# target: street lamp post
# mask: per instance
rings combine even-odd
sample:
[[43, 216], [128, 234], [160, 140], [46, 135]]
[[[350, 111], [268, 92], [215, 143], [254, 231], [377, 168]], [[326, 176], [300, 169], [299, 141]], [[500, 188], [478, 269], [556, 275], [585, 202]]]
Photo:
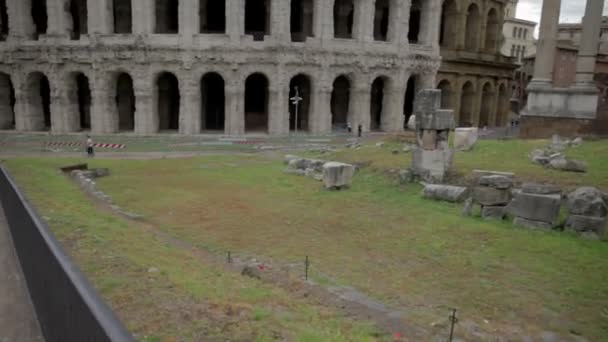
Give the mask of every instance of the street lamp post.
[[300, 95], [299, 93], [299, 89], [296, 85], [295, 90], [295, 95], [291, 98], [290, 99], [295, 108], [294, 133], [295, 131], [294, 135], [297, 136], [298, 128], [298, 119], [299, 103], [304, 100], [303, 99]]

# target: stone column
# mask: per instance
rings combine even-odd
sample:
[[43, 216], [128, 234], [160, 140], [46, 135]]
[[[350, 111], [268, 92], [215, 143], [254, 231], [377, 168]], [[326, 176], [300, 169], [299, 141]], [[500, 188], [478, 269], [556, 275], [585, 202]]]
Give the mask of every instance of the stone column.
[[95, 81], [91, 84], [92, 97], [91, 110], [91, 132], [94, 134], [108, 134], [117, 133], [119, 130], [119, 119], [115, 103], [115, 94], [111, 83], [112, 77], [104, 71], [98, 71], [99, 74], [91, 79]]
[[269, 88], [268, 117], [268, 131], [270, 135], [285, 135], [289, 134], [289, 104], [288, 99], [289, 93], [289, 88], [282, 79], [276, 79], [271, 81]]
[[[395, 9], [398, 11], [398, 15], [394, 24], [395, 29], [392, 34], [396, 37], [396, 40], [399, 45], [405, 45], [409, 44], [408, 36], [409, 30], [409, 22], [411, 5], [411, 1], [397, 1], [398, 7]], [[389, 38], [391, 34], [389, 31]]]
[[436, 79], [436, 73], [423, 73], [425, 74], [420, 74], [418, 78], [419, 83], [417, 88], [420, 90], [427, 89], [435, 89], [437, 84]]
[[600, 27], [602, 23], [602, 16], [604, 4], [604, 0], [587, 0], [585, 15], [582, 21], [583, 29], [577, 60], [576, 69], [576, 85], [579, 87], [587, 87], [596, 88], [594, 80], [595, 67], [600, 35]]
[[530, 83], [530, 87], [539, 86], [551, 86], [552, 82], [552, 73], [554, 65], [558, 27], [560, 12], [561, 0], [543, 0], [542, 14], [540, 27], [539, 38], [537, 45], [536, 60], [533, 79]]
[[334, 24], [333, 11], [335, 0], [316, 0], [314, 5], [315, 7], [314, 23], [315, 27], [315, 35], [322, 38], [324, 40], [330, 40], [334, 38]]
[[225, 112], [226, 116], [225, 131], [226, 135], [241, 135], [245, 133], [245, 124], [244, 101], [244, 80], [241, 80], [235, 72], [231, 80], [226, 79], [225, 96]]
[[331, 133], [331, 122], [332, 118], [331, 107], [331, 98], [332, 88], [330, 83], [320, 81], [315, 87], [313, 84], [313, 89], [314, 93], [312, 97], [310, 114], [311, 126], [311, 134], [327, 134]]
[[353, 37], [354, 39], [366, 42], [370, 42], [373, 41], [373, 26], [375, 7], [375, 1], [369, 1], [355, 0], [354, 2], [355, 10], [354, 8]]
[[64, 133], [76, 128], [72, 127], [80, 124], [78, 117], [76, 123], [68, 124], [69, 120], [68, 116], [70, 112], [68, 95], [65, 85], [60, 81], [60, 77], [55, 71], [46, 73], [49, 82], [50, 94], [50, 118], [51, 124], [50, 131], [53, 133]]
[[142, 73], [138, 73], [139, 75], [135, 74], [133, 78], [134, 82], [134, 88], [136, 109], [135, 116], [135, 133], [139, 135], [149, 135], [158, 133], [159, 127], [159, 121], [155, 106], [154, 93], [155, 91], [151, 79], [146, 78]]
[[146, 35], [153, 32], [153, 28], [155, 16], [155, 9], [154, 2], [150, 0], [131, 0], [132, 10], [132, 28], [134, 34]]
[[31, 0], [21, 0], [17, 1], [7, 1], [6, 3], [7, 7], [9, 31], [9, 39], [22, 39], [31, 38], [34, 33], [34, 25], [31, 13]]
[[271, 39], [278, 42], [285, 43], [289, 42], [291, 40], [290, 33], [290, 12], [291, 0], [270, 0], [270, 4], [271, 8], [270, 12], [271, 18], [270, 25], [270, 29]]
[[112, 0], [87, 0], [88, 22], [88, 34], [91, 35], [96, 33], [101, 34], [108, 34], [112, 33], [113, 29], [113, 15]]
[[421, 23], [420, 40], [422, 44], [430, 46], [438, 50], [439, 44], [439, 32], [441, 25], [441, 11], [442, 9], [441, 0], [424, 0], [422, 4]]
[[47, 34], [48, 36], [52, 36], [58, 38], [68, 38], [72, 29], [72, 25], [70, 13], [65, 10], [69, 10], [69, 3], [65, 0], [46, 0], [48, 21]]
[[201, 133], [201, 94], [199, 89], [200, 85], [193, 73], [183, 73], [180, 78], [180, 104], [179, 133], [189, 135]]
[[402, 131], [404, 126], [404, 117], [403, 112], [406, 89], [407, 82], [390, 82], [394, 84], [389, 85], [384, 93], [383, 108], [383, 117], [381, 121], [382, 131], [387, 132], [395, 132]]
[[200, 0], [179, 0], [179, 6], [178, 11], [179, 19], [178, 30], [180, 38], [180, 42], [182, 46], [192, 47], [193, 43], [193, 36], [199, 32], [200, 23], [199, 22], [199, 8]]
[[244, 11], [245, 1], [241, 0], [226, 0], [226, 23], [227, 33], [230, 37], [233, 43], [238, 44], [241, 38], [244, 34]]
[[351, 83], [351, 88], [348, 118], [347, 121], [351, 123], [354, 130], [356, 131], [358, 125], [362, 125], [363, 132], [369, 132], [371, 123], [371, 83], [369, 75], [365, 74], [360, 74]]

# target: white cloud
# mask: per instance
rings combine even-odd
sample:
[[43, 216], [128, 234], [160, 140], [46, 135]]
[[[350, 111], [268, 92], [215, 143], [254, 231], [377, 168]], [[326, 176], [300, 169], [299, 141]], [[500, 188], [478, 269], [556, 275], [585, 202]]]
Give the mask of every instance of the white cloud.
[[[584, 14], [586, 0], [562, 0], [562, 4], [561, 8], [560, 17], [560, 22], [580, 22]], [[517, 17], [523, 19], [540, 23], [542, 0], [520, 0], [517, 9]], [[608, 0], [605, 0], [604, 15], [608, 14]]]

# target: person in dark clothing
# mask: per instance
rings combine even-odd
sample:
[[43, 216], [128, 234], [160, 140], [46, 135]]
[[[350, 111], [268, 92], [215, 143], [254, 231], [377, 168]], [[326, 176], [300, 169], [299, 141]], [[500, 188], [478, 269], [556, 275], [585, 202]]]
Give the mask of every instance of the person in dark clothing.
[[92, 138], [89, 136], [87, 136], [86, 145], [87, 156], [89, 157], [93, 157], [94, 155], [94, 144]]
[[358, 137], [362, 137], [362, 125], [358, 125]]

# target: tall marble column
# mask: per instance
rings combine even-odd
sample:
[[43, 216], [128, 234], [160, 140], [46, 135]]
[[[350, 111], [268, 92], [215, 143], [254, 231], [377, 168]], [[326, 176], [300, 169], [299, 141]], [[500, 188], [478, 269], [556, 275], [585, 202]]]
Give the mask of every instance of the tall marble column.
[[112, 33], [113, 29], [113, 15], [112, 0], [87, 0], [88, 24], [88, 33], [89, 35], [97, 33], [100, 34], [108, 34]]
[[144, 35], [149, 34], [153, 32], [153, 28], [155, 15], [155, 9], [154, 2], [150, 0], [131, 0], [132, 10], [132, 18], [133, 34], [139, 34]]
[[179, 132], [186, 135], [199, 134], [202, 126], [201, 121], [201, 101], [200, 84], [193, 73], [182, 73], [180, 77], [180, 107]]
[[193, 45], [193, 38], [195, 34], [199, 32], [200, 23], [199, 12], [199, 8], [200, 0], [180, 0], [178, 10], [179, 22], [178, 27], [180, 39], [180, 43], [184, 46], [189, 47]]
[[52, 36], [58, 38], [68, 38], [73, 28], [71, 16], [67, 10], [69, 9], [69, 3], [65, 0], [54, 0], [56, 1], [46, 0], [48, 24], [47, 33], [48, 36]]
[[159, 122], [158, 115], [156, 115], [156, 108], [154, 108], [155, 103], [154, 96], [155, 98], [154, 89], [151, 80], [145, 77], [137, 77], [137, 73], [134, 78], [135, 108], [136, 106], [135, 119], [135, 133], [139, 135], [146, 135], [157, 134], [159, 127]]
[[271, 12], [270, 10], [271, 17], [270, 26], [270, 33], [273, 41], [285, 43], [291, 41], [290, 28], [290, 22], [291, 0], [270, 0]]
[[322, 38], [324, 40], [329, 40], [334, 38], [334, 22], [333, 11], [335, 0], [316, 0], [314, 5], [315, 7], [314, 21], [315, 29], [315, 35]]
[[441, 0], [425, 0], [422, 5], [420, 40], [422, 44], [430, 46], [437, 50], [439, 46], [439, 32], [441, 25], [441, 11], [442, 9]]
[[226, 116], [225, 133], [228, 135], [241, 135], [245, 133], [245, 124], [244, 101], [244, 80], [240, 80], [239, 75], [233, 75], [233, 79], [227, 80], [225, 90], [225, 110]]
[[229, 35], [232, 42], [238, 44], [241, 38], [244, 34], [244, 11], [245, 1], [241, 0], [226, 0], [225, 4], [226, 8], [226, 22], [227, 34]]
[[271, 135], [285, 135], [289, 133], [289, 109], [288, 94], [289, 88], [282, 81], [275, 81], [269, 86], [268, 119], [268, 133]]
[[552, 82], [552, 71], [554, 66], [558, 26], [560, 13], [561, 0], [543, 0], [542, 13], [538, 44], [537, 42], [536, 60], [533, 78], [529, 86], [551, 86]]
[[393, 82], [389, 86], [384, 93], [383, 108], [384, 113], [381, 123], [381, 130], [387, 132], [397, 132], [403, 130], [404, 124], [404, 117], [403, 112], [406, 89], [404, 85], [408, 82]]
[[363, 131], [368, 132], [370, 131], [371, 119], [371, 81], [369, 75], [362, 75], [357, 76], [351, 83], [351, 88], [349, 108], [348, 119], [355, 131], [359, 125], [362, 125]]
[[115, 102], [116, 101], [115, 96], [111, 82], [113, 79], [110, 74], [100, 70], [91, 80], [92, 101], [91, 106], [91, 132], [95, 134], [108, 134], [117, 133], [119, 129], [119, 120]]
[[374, 14], [375, 10], [373, 1], [354, 1], [354, 7], [355, 5], [354, 13], [353, 34], [353, 38], [360, 41], [368, 42], [373, 41], [373, 28]]
[[598, 51], [600, 35], [600, 29], [602, 22], [602, 16], [604, 4], [604, 0], [587, 0], [585, 15], [582, 21], [583, 28], [582, 37], [580, 41], [580, 46], [577, 58], [576, 71], [576, 85], [579, 87], [591, 87], [595, 88], [594, 78], [596, 58]]
[[6, 2], [9, 21], [8, 19], [9, 31], [9, 39], [22, 39], [31, 38], [35, 32], [34, 23], [31, 14], [31, 0], [20, 0], [18, 1], [8, 1]]

